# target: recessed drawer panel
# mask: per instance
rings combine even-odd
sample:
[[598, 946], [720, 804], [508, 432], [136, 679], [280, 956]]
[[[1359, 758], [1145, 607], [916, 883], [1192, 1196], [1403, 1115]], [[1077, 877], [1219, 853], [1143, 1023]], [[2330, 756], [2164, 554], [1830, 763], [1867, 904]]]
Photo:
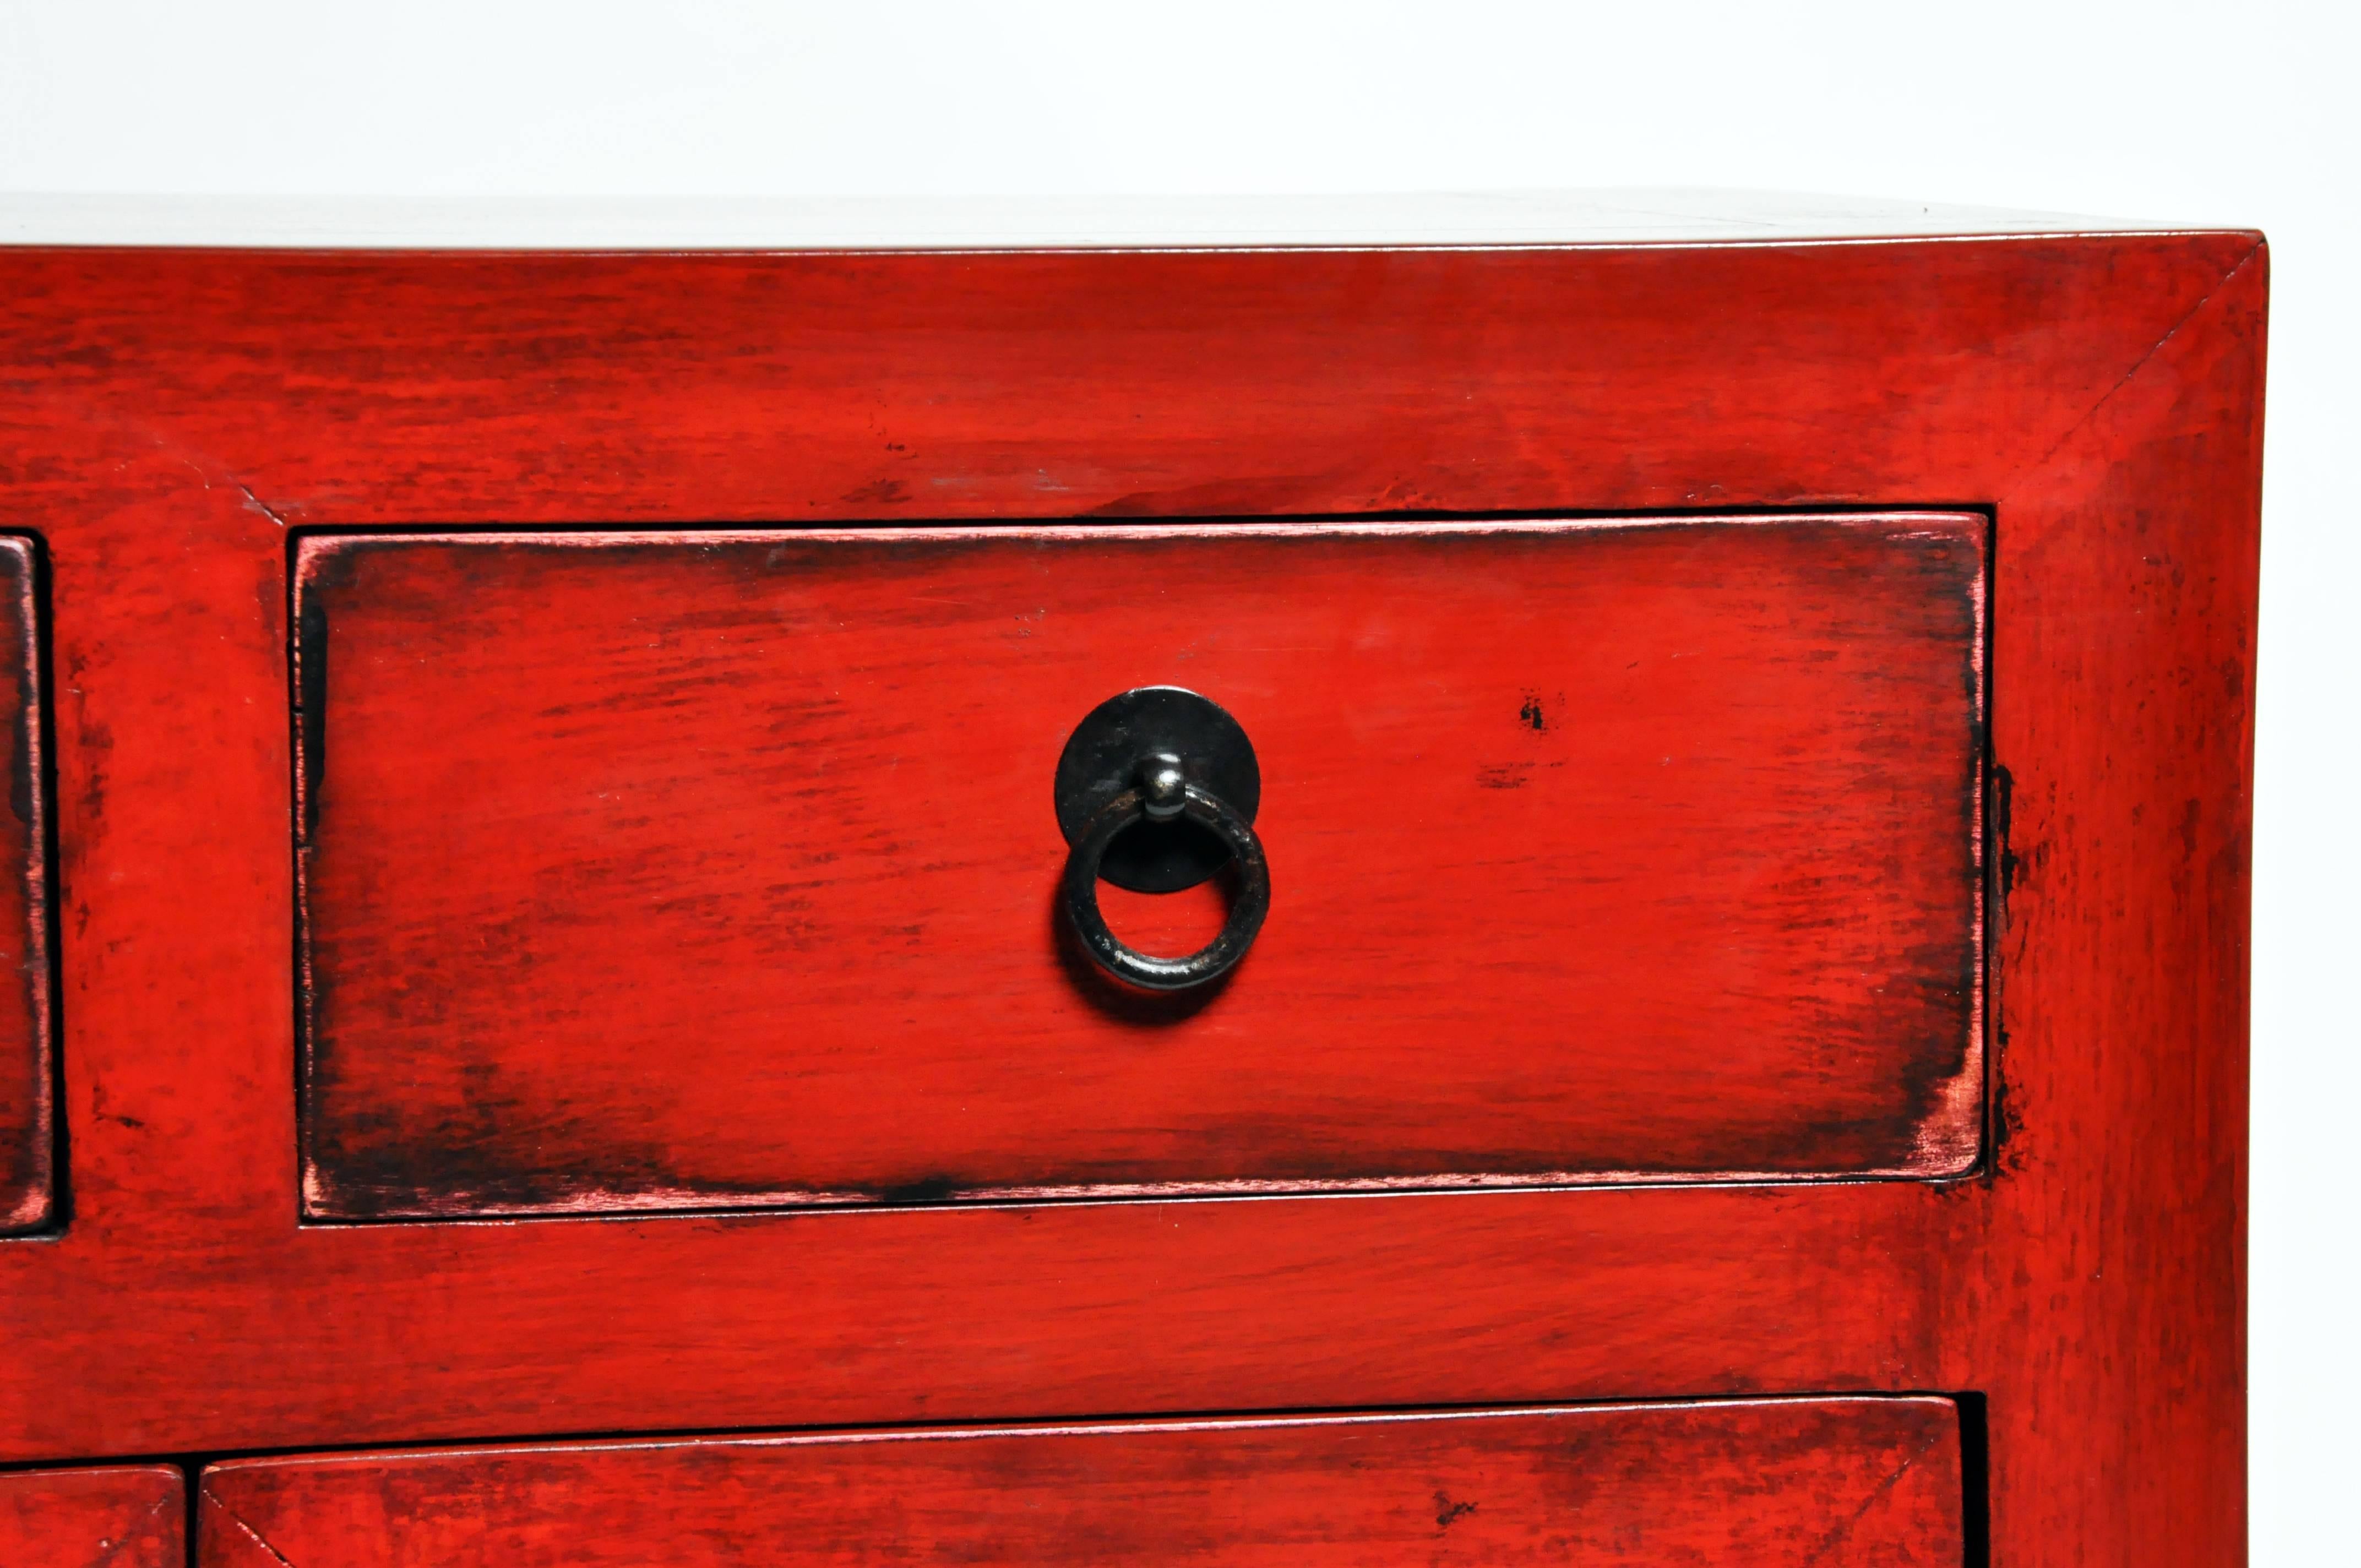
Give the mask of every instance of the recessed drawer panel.
[[[299, 545], [297, 652], [306, 1043], [302, 1123], [308, 1213], [330, 1219], [1133, 1193], [1960, 1173], [1981, 1147], [1980, 950], [1984, 518], [1918, 514], [1623, 522], [317, 537]], [[1236, 968], [1196, 991], [1153, 995], [1108, 981], [1071, 935], [1054, 781], [1076, 725], [1115, 693], [1182, 686], [1225, 709], [1255, 756], [1268, 914]], [[1180, 894], [1097, 889], [1107, 921], [1135, 948], [1178, 953], [1204, 941], [1250, 890], [1220, 876]]]
[[30, 540], [0, 536], [0, 748], [5, 748], [7, 804], [0, 812], [0, 1233], [38, 1230], [55, 1214], [53, 1069], [50, 1056], [49, 922], [43, 736], [36, 554]]
[[1949, 1400], [1916, 1398], [1699, 1403], [1420, 1416], [1247, 1420], [534, 1447], [269, 1459], [216, 1465], [203, 1475], [199, 1561], [206, 1568], [382, 1568], [409, 1563], [622, 1564], [1201, 1564], [1207, 1568], [1430, 1568], [1433, 1564], [1876, 1564], [1880, 1568], [1953, 1568], [1964, 1559], [1959, 1419]]

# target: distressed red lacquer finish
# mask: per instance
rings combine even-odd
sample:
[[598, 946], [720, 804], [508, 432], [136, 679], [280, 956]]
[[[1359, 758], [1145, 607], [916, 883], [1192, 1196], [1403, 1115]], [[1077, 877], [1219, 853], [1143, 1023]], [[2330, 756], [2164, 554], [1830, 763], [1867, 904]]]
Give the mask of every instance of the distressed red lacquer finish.
[[182, 1473], [170, 1465], [36, 1470], [0, 1474], [0, 1563], [10, 1568], [181, 1568], [186, 1560], [185, 1534], [186, 1507]]
[[46, 774], [38, 632], [39, 612], [36, 545], [27, 538], [0, 536], [0, 728], [7, 751], [8, 807], [0, 816], [0, 1233], [38, 1229], [50, 1220], [55, 1209], [53, 1090], [55, 1075], [51, 1055], [49, 921], [45, 814]]
[[[1956, 1175], [1981, 1152], [1979, 840], [1984, 518], [1933, 515], [1686, 522], [324, 539], [299, 558], [307, 992], [306, 1193], [313, 1213], [346, 1216], [926, 1197], [1661, 1179], [1665, 1173]], [[1275, 912], [1230, 983], [1162, 1003], [1115, 995], [1069, 952], [1053, 898], [1065, 856], [1049, 784], [1073, 723], [1117, 690], [1166, 683], [1214, 696], [1255, 739], [1263, 777], [1257, 830], [1279, 878]], [[1203, 939], [1170, 920], [1137, 940], [1183, 952]]]
[[[1993, 238], [1453, 250], [745, 256], [285, 255], [49, 250], [0, 253], [0, 495], [48, 553], [55, 697], [60, 1057], [73, 1212], [60, 1234], [0, 1242], [0, 1454], [17, 1460], [769, 1428], [1850, 1392], [1981, 1394], [1992, 1560], [2024, 1564], [2236, 1563], [2243, 1551], [2246, 852], [2266, 255], [2251, 233], [2060, 234]], [[290, 528], [643, 527], [1676, 513], [1952, 509], [1991, 515], [1989, 1152], [1963, 1179], [939, 1206], [467, 1223], [304, 1224], [299, 1157]], [[617, 983], [667, 975], [669, 952], [623, 951]]]
[[1843, 1562], [1893, 1568], [1958, 1568], [1963, 1549], [1960, 1421], [1948, 1400], [1858, 1398], [1255, 1421], [1226, 1421], [430, 1452], [248, 1461], [213, 1467], [203, 1475], [200, 1561], [207, 1568], [362, 1568], [468, 1561], [595, 1568], [641, 1563], [783, 1565], [1183, 1563], [1234, 1568], [1466, 1564], [1747, 1565], [1788, 1568]]

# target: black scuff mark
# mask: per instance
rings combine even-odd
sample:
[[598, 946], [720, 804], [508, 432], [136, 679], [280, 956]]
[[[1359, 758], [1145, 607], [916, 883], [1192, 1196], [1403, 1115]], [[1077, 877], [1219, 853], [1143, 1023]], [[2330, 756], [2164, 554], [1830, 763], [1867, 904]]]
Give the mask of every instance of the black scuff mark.
[[904, 504], [911, 499], [909, 487], [904, 480], [893, 478], [880, 478], [867, 485], [857, 488], [843, 494], [840, 499], [842, 503], [857, 505], [870, 503], [887, 505]]
[[1998, 906], [1994, 912], [1996, 925], [2005, 926], [2007, 899], [2014, 891], [2021, 862], [2010, 841], [2011, 815], [2013, 797], [2013, 778], [2008, 769], [1996, 763], [1991, 768], [1991, 834], [1996, 853], [1999, 890]]
[[884, 1204], [901, 1205], [939, 1203], [949, 1201], [961, 1191], [964, 1184], [950, 1176], [934, 1176], [909, 1182], [880, 1189], [876, 1200]]

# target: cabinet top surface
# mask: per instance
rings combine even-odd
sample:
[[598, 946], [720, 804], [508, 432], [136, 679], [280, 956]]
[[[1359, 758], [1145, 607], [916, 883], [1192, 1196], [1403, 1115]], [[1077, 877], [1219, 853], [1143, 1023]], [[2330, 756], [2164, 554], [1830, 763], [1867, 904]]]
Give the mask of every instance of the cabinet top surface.
[[2230, 225], [2147, 222], [1873, 198], [1738, 191], [1623, 189], [1457, 193], [1213, 196], [720, 198], [625, 199], [159, 196], [55, 193], [0, 193], [0, 245], [318, 249], [624, 250], [938, 250], [1564, 246], [1726, 243], [2169, 232]]

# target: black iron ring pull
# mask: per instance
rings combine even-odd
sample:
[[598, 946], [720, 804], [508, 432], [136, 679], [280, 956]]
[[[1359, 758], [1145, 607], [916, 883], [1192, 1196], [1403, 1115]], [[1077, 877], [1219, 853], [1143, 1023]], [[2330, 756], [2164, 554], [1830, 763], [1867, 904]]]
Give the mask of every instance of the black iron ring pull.
[[[1103, 970], [1136, 986], [1171, 992], [1202, 985], [1225, 973], [1243, 958], [1257, 934], [1269, 906], [1269, 874], [1261, 842], [1248, 821], [1217, 795], [1186, 780], [1177, 756], [1148, 758], [1136, 786], [1113, 796], [1090, 820], [1072, 844], [1062, 880], [1066, 910], [1088, 954]], [[1223, 930], [1209, 945], [1183, 958], [1156, 957], [1134, 949], [1114, 935], [1101, 911], [1096, 889], [1106, 850], [1121, 833], [1143, 821], [1169, 821], [1184, 817], [1212, 831], [1227, 846], [1241, 883]]]

